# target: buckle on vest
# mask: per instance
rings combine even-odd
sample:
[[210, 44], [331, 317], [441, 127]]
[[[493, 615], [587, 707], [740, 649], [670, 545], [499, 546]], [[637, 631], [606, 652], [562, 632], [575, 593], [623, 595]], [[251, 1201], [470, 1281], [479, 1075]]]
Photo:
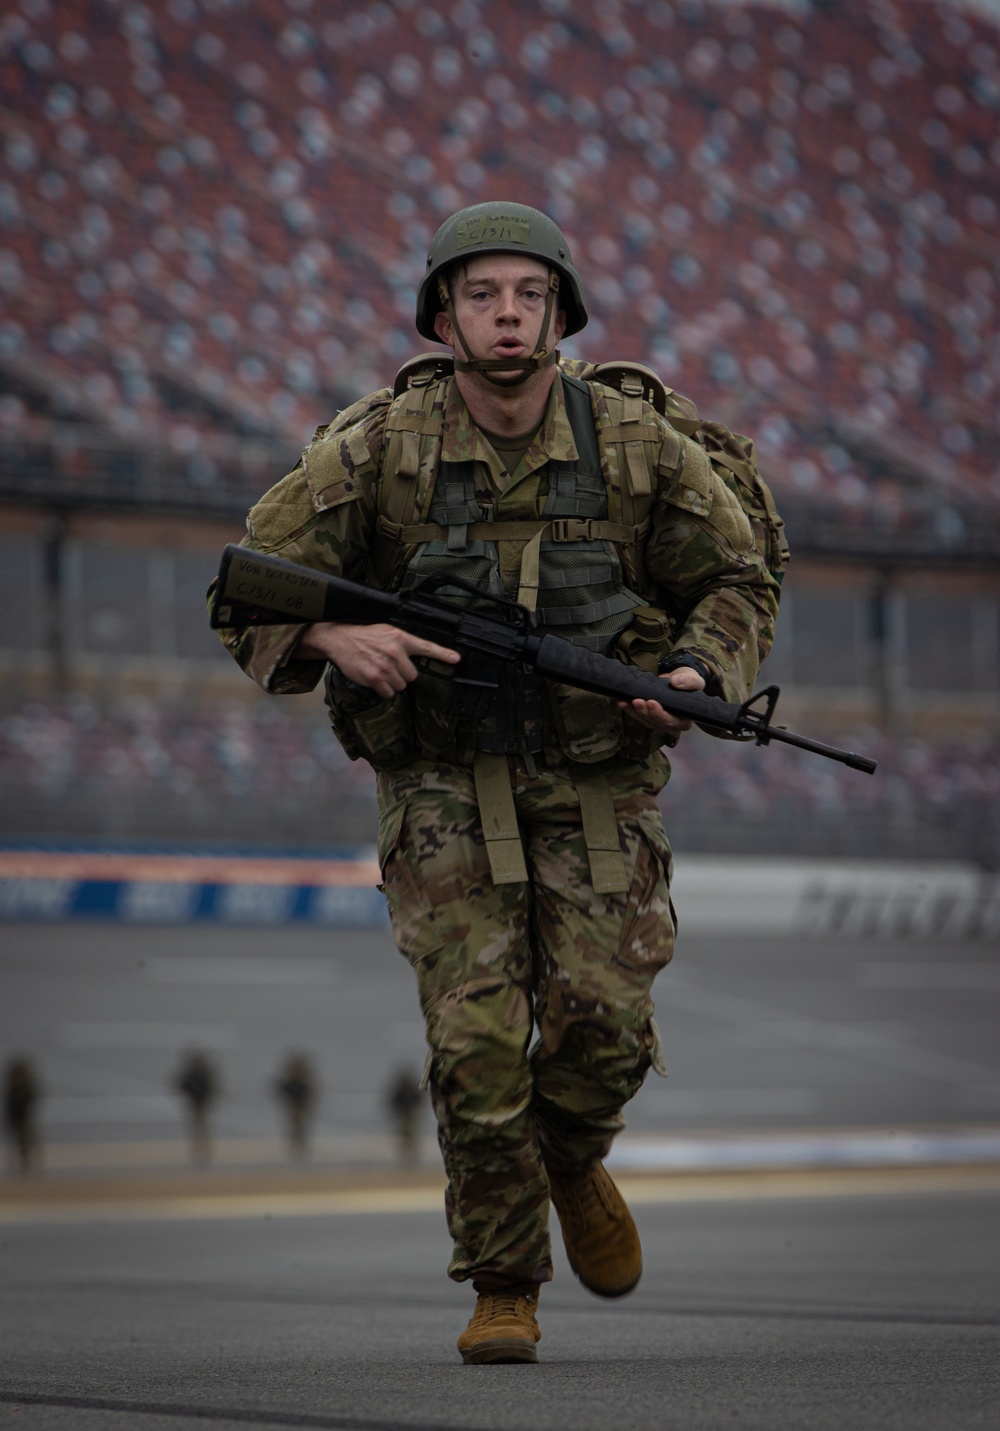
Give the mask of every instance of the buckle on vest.
[[557, 518], [551, 522], [551, 539], [556, 542], [589, 541], [597, 539], [593, 530], [594, 524], [591, 519], [567, 518]]

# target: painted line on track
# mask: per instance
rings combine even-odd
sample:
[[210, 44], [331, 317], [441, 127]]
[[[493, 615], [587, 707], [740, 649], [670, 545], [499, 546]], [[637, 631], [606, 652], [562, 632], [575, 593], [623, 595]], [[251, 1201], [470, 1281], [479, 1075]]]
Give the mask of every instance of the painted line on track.
[[[194, 1195], [151, 1195], [146, 1197], [55, 1202], [0, 1202], [0, 1224], [148, 1221], [188, 1221], [442, 1212], [444, 1184], [439, 1187], [356, 1188], [314, 1192], [258, 1192]], [[620, 1177], [619, 1184], [628, 1201], [635, 1206], [687, 1202], [888, 1196], [935, 1193], [1000, 1193], [1000, 1166], [753, 1172], [695, 1176]]]

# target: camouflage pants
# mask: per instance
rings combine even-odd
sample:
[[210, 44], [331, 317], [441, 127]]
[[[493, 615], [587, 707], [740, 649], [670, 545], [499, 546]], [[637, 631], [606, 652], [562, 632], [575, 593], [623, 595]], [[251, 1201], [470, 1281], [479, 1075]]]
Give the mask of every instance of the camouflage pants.
[[[415, 969], [432, 1058], [432, 1092], [448, 1183], [445, 1208], [455, 1248], [448, 1275], [484, 1286], [551, 1279], [547, 1167], [582, 1167], [603, 1156], [624, 1124], [620, 1109], [638, 1090], [658, 1054], [650, 986], [672, 954], [674, 929], [668, 893], [670, 854], [655, 797], [660, 784], [651, 768], [625, 763], [608, 768], [629, 888], [622, 894], [597, 894], [592, 887], [577, 794], [566, 768], [539, 771], [530, 779], [519, 761], [510, 759], [512, 786], [530, 882], [495, 886], [491, 878], [472, 774], [467, 767], [425, 762], [379, 776], [379, 854], [396, 943]], [[539, 1038], [529, 1050], [536, 1022]]]

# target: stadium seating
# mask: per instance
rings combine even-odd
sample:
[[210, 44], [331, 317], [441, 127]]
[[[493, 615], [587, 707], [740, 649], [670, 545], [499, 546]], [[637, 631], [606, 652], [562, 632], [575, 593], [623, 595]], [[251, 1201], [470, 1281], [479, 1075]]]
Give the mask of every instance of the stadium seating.
[[708, 411], [755, 435], [778, 491], [898, 525], [937, 499], [996, 510], [1000, 481], [993, 441], [1000, 383], [1000, 333], [995, 315], [1000, 253], [1000, 66], [996, 23], [971, 8], [875, 0], [784, 7], [680, 0], [516, 0], [494, 8], [469, 0], [438, 8], [401, 1], [323, 6], [310, 0], [168, 0], [160, 7], [123, 0], [27, 0], [0, 19], [0, 120], [7, 172], [0, 184], [0, 363], [10, 382], [0, 405], [0, 435], [43, 434], [65, 416], [202, 462], [209, 483], [220, 433], [280, 436], [293, 451], [343, 400], [384, 383], [420, 342], [412, 331], [413, 292], [433, 229], [457, 205], [496, 195], [543, 206], [567, 228], [588, 287], [594, 322], [571, 351], [600, 358], [625, 354], [648, 362]]
[[[376, 823], [372, 774], [365, 762], [350, 762], [311, 708], [308, 719], [281, 700], [244, 703], [152, 702], [132, 697], [111, 703], [79, 698], [7, 703], [0, 712], [0, 787], [5, 791], [0, 837], [52, 830], [55, 811], [61, 833], [150, 839], [167, 835], [234, 840], [265, 830], [271, 840], [321, 844], [374, 839]], [[825, 760], [775, 745], [761, 750], [696, 734], [686, 736], [671, 757], [674, 772], [663, 799], [670, 830], [689, 831], [693, 817], [709, 848], [724, 848], [727, 829], [745, 841], [748, 826], [760, 825], [759, 849], [781, 850], [782, 835], [841, 838], [844, 853], [872, 852], [866, 843], [885, 830], [899, 852], [919, 853], [918, 837], [936, 838], [935, 855], [994, 858], [1000, 854], [1000, 741], [981, 737], [965, 741], [902, 740], [865, 730], [838, 732], [833, 738], [880, 760], [876, 780]], [[959, 823], [965, 844], [949, 844], [948, 829]], [[967, 849], [970, 827], [983, 848]], [[693, 848], [689, 833], [680, 847]]]

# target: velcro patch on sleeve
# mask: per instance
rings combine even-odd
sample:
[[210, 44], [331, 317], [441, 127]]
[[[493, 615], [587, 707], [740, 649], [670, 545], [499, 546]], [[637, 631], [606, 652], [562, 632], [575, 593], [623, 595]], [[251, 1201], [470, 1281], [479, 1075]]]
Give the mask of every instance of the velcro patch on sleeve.
[[248, 517], [248, 531], [264, 550], [277, 550], [314, 520], [316, 512], [303, 468], [301, 464], [268, 491], [251, 510]]
[[708, 455], [697, 443], [686, 437], [681, 437], [683, 464], [680, 472], [675, 476], [669, 498], [673, 504], [698, 515], [707, 516], [711, 511], [716, 488], [715, 480]]
[[306, 450], [303, 459], [309, 488], [315, 512], [324, 511], [355, 499], [361, 495], [364, 470], [373, 467], [364, 429], [360, 424], [344, 432], [337, 432]]

